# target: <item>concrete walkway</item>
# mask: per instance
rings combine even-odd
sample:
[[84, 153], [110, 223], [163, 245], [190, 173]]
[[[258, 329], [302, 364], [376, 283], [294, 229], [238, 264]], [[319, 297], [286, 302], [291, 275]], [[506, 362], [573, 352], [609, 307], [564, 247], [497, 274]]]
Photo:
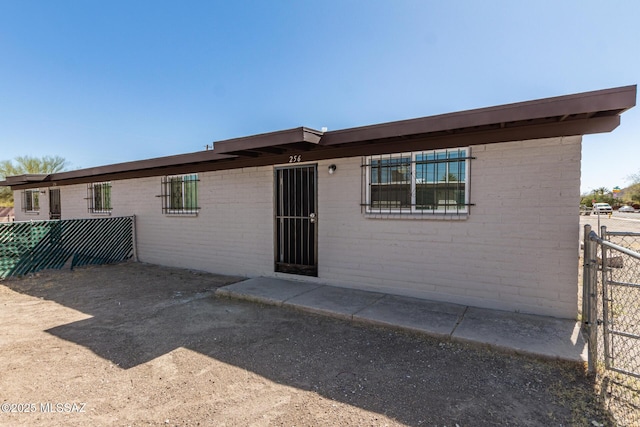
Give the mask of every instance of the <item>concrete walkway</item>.
[[273, 278], [258, 277], [218, 288], [215, 295], [286, 307], [347, 320], [402, 329], [441, 338], [487, 345], [500, 349], [549, 358], [578, 362], [587, 361], [587, 347], [580, 331], [580, 323], [576, 321], [479, 308], [365, 291], [342, 288], [318, 284]]

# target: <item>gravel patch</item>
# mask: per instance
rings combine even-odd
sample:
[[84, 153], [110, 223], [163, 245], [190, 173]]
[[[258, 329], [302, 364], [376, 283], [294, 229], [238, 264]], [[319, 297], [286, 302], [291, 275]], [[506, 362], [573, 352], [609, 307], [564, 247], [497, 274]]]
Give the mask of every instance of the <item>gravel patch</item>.
[[594, 391], [594, 379], [585, 374], [583, 366], [503, 353], [484, 348], [394, 330], [351, 323], [279, 307], [214, 297], [216, 288], [242, 279], [136, 263], [45, 272], [0, 283], [0, 404], [14, 404], [15, 412], [0, 411], [0, 425], [84, 425], [269, 426], [365, 425], [378, 426], [543, 426], [612, 425], [611, 418]]

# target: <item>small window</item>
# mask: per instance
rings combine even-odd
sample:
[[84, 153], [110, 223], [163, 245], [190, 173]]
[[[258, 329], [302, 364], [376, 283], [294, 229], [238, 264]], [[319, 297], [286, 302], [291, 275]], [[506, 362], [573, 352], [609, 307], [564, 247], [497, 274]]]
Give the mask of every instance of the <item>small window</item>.
[[32, 189], [23, 191], [23, 196], [22, 211], [27, 212], [40, 212], [39, 199], [40, 190], [38, 189]]
[[99, 183], [95, 183], [89, 184], [87, 192], [88, 210], [91, 213], [109, 213], [112, 211], [111, 194], [111, 182], [101, 182]]
[[162, 207], [163, 213], [170, 214], [197, 214], [199, 209], [198, 204], [198, 189], [197, 184], [199, 180], [197, 174], [187, 174], [185, 175], [169, 176], [162, 178]]
[[363, 166], [363, 204], [367, 213], [451, 214], [468, 214], [469, 198], [468, 172], [470, 159], [469, 148], [450, 149], [372, 156], [365, 158]]

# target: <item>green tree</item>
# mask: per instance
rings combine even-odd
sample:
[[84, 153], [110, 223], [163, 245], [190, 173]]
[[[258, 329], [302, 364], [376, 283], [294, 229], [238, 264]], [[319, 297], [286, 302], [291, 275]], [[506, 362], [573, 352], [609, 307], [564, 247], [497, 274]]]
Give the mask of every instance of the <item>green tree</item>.
[[615, 199], [613, 198], [613, 194], [608, 188], [604, 187], [600, 187], [591, 191], [591, 192], [587, 194], [582, 196], [581, 200], [581, 204], [591, 207], [593, 202], [600, 203], [608, 203], [613, 206]]
[[[5, 180], [6, 177], [27, 174], [49, 174], [63, 171], [68, 167], [68, 162], [63, 158], [59, 156], [44, 156], [40, 157], [24, 156], [19, 156], [13, 160], [8, 160], [0, 161], [0, 180]], [[0, 187], [0, 206], [13, 206], [13, 194], [9, 187]]]
[[640, 205], [640, 182], [633, 184], [625, 189], [625, 198], [633, 203], [639, 203]]
[[625, 198], [633, 203], [640, 203], [640, 170], [637, 173], [629, 175], [627, 178], [632, 184], [625, 189]]
[[592, 190], [592, 194], [595, 194], [600, 196], [604, 196], [610, 193], [610, 191], [608, 188], [604, 187], [602, 187]]

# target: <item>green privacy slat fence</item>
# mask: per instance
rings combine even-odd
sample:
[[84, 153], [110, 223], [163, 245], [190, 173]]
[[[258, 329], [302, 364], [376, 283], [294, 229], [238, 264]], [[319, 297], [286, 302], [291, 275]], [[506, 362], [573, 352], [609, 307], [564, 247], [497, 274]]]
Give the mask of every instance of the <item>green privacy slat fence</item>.
[[93, 264], [108, 264], [126, 260], [134, 256], [134, 217], [117, 217], [111, 218], [18, 222], [0, 224], [0, 278], [22, 275], [46, 269], [60, 269], [71, 259], [71, 267]]

